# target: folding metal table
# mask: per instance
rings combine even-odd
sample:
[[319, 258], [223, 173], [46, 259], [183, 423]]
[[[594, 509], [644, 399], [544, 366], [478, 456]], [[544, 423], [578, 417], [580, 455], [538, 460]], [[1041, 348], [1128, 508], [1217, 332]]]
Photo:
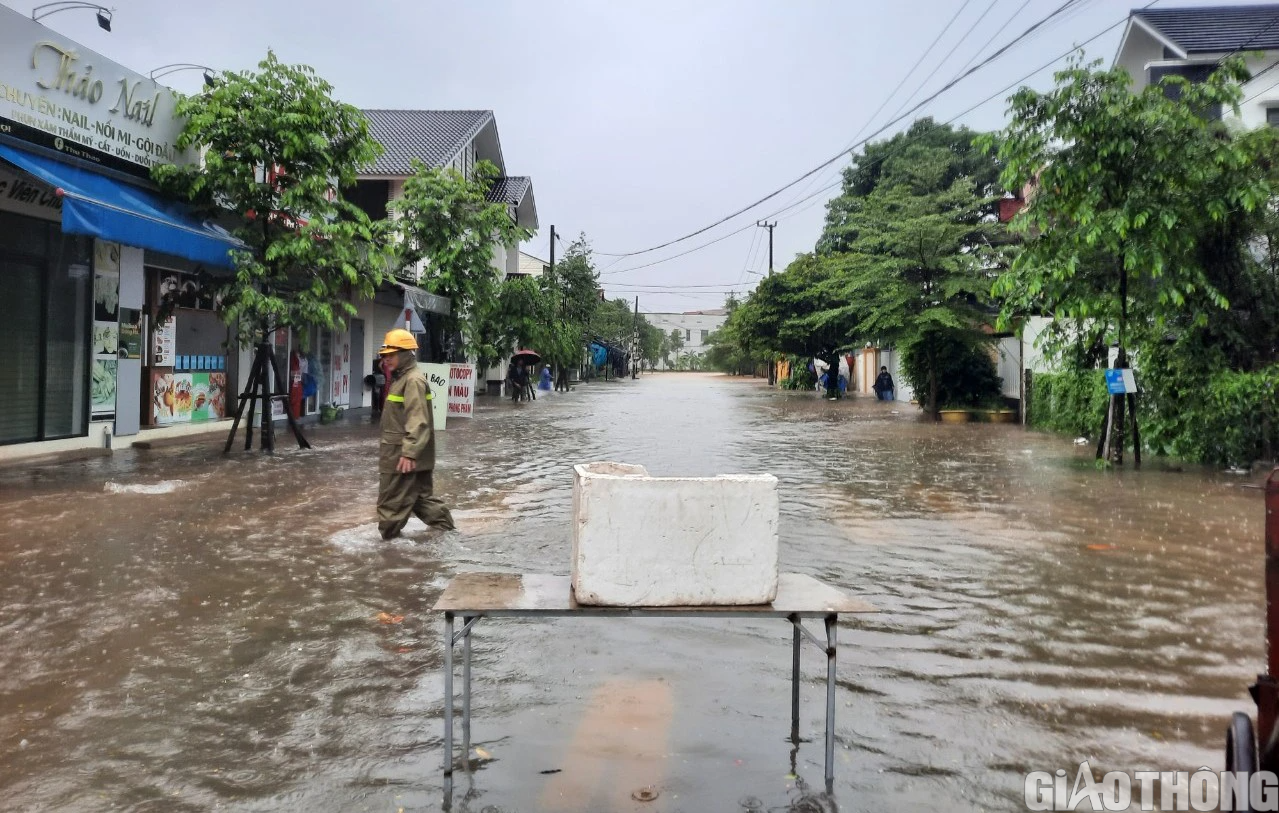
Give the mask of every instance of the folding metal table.
[[[874, 613], [876, 608], [812, 577], [800, 574], [780, 574], [777, 597], [770, 605], [665, 607], [614, 607], [579, 605], [572, 595], [570, 576], [476, 572], [459, 574], [450, 581], [433, 609], [444, 613], [444, 806], [451, 804], [453, 771], [454, 647], [462, 643], [462, 741], [464, 761], [470, 750], [471, 694], [471, 634], [476, 624], [484, 617], [550, 618], [555, 617], [652, 618], [784, 618], [793, 625], [791, 741], [799, 743], [799, 689], [801, 639], [806, 637], [827, 655], [826, 731], [825, 736], [825, 777], [828, 793], [833, 785], [835, 701], [838, 617], [844, 613]], [[825, 642], [802, 624], [803, 618], [822, 618], [825, 628]], [[455, 619], [461, 619], [461, 630], [454, 631]]]

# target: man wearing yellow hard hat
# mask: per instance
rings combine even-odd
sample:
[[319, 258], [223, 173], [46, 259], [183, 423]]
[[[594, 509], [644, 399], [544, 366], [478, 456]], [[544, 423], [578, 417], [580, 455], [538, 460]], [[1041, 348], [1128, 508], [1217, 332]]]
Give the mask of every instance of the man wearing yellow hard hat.
[[379, 455], [379, 490], [378, 507], [379, 529], [384, 539], [391, 539], [399, 535], [411, 515], [416, 515], [429, 526], [447, 530], [455, 529], [449, 508], [433, 494], [433, 472], [435, 460], [435, 443], [430, 403], [433, 397], [426, 379], [416, 364], [417, 341], [411, 332], [403, 329], [393, 329], [387, 333], [379, 354], [388, 370], [389, 380], [381, 419], [382, 433]]

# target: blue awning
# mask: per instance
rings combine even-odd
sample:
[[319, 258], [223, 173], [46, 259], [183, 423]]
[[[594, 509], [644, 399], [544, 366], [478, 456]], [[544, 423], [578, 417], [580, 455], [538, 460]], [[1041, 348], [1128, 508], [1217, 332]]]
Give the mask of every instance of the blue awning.
[[59, 191], [63, 198], [62, 228], [65, 233], [86, 235], [109, 241], [179, 256], [194, 262], [224, 268], [233, 267], [229, 252], [241, 244], [226, 231], [213, 224], [199, 221], [181, 204], [165, 200], [157, 194], [99, 174], [0, 144], [0, 157]]

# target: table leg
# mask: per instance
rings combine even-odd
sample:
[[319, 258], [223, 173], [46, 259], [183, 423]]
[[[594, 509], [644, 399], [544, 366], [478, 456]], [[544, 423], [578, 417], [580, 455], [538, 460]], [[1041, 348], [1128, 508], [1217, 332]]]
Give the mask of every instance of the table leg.
[[452, 613], [445, 612], [444, 660], [444, 749], [443, 761], [444, 781], [444, 804], [446, 808], [451, 806], [453, 763], [453, 636], [454, 617]]
[[[470, 760], [471, 722], [471, 632], [468, 628], [463, 637], [463, 710], [462, 714], [463, 750], [464, 762], [469, 772]], [[463, 621], [465, 625], [470, 619], [464, 616]]]
[[793, 616], [791, 620], [793, 627], [793, 660], [791, 710], [791, 740], [793, 744], [799, 744], [799, 715], [800, 693], [800, 671], [802, 634], [800, 628], [800, 620]]
[[837, 658], [837, 616], [831, 615], [825, 618], [828, 645], [827, 650], [827, 681], [825, 775], [827, 793], [833, 793], [834, 767], [835, 719], [836, 668]]

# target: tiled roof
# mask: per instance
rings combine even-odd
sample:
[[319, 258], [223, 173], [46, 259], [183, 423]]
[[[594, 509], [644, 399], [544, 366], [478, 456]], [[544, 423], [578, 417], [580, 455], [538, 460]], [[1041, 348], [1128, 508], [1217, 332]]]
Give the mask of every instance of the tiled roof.
[[1198, 7], [1134, 10], [1132, 15], [1157, 31], [1188, 54], [1279, 49], [1279, 3], [1265, 5]]
[[497, 178], [485, 197], [491, 202], [502, 202], [510, 205], [517, 206], [522, 202], [531, 185], [531, 178], [524, 176], [514, 176]]
[[429, 166], [440, 167], [447, 165], [494, 117], [492, 111], [480, 110], [445, 111], [441, 110], [394, 110], [379, 109], [363, 111], [368, 120], [372, 137], [383, 146], [384, 152], [364, 174], [373, 175], [407, 176], [411, 174], [412, 159], [416, 158]]

